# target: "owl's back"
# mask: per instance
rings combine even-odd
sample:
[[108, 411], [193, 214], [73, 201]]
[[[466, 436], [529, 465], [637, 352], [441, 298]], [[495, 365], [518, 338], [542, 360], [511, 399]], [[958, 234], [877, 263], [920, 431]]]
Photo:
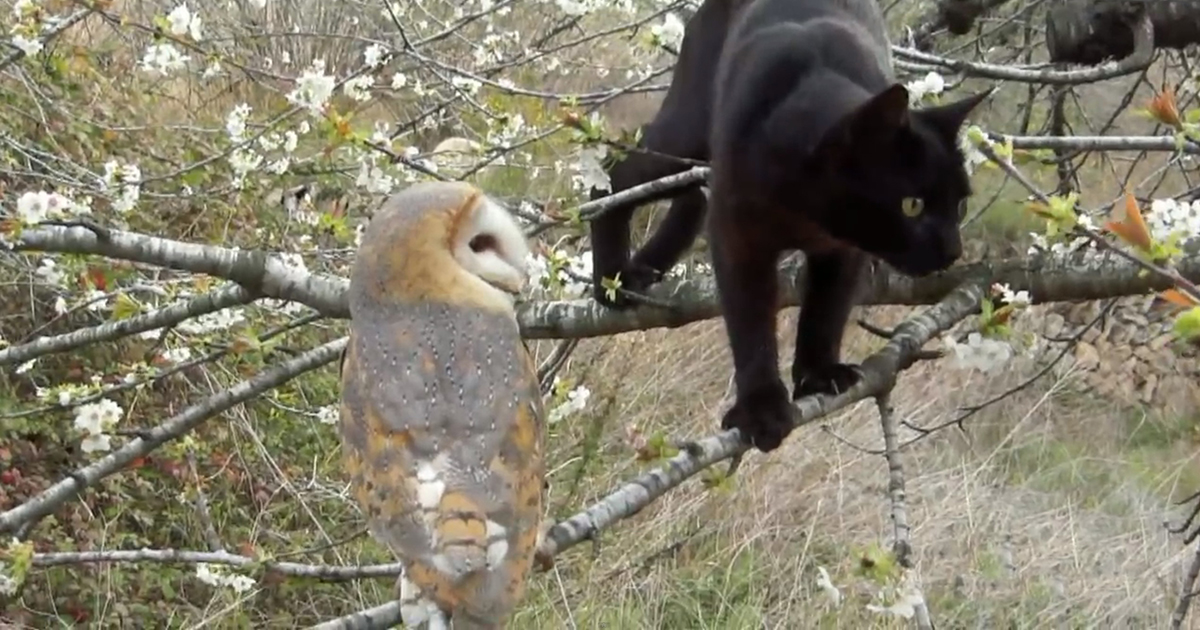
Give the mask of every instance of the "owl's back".
[[407, 566], [405, 578], [447, 610], [455, 610], [456, 627], [465, 627], [469, 617], [494, 620], [497, 611], [510, 609], [520, 597], [536, 545], [542, 507], [542, 403], [535, 370], [512, 315], [460, 305], [433, 302], [369, 304], [357, 304], [342, 374], [342, 435], [347, 468], [358, 504], [362, 505], [374, 535], [393, 549]]

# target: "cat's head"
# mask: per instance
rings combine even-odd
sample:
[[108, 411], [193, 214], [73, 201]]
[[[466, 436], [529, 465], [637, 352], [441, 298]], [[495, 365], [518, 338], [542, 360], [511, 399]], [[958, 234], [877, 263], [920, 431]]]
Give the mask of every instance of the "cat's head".
[[826, 213], [819, 221], [830, 234], [879, 257], [904, 274], [918, 277], [948, 268], [962, 255], [959, 227], [972, 191], [957, 139], [959, 130], [972, 110], [994, 90], [990, 90], [938, 106], [911, 110], [906, 87], [896, 83], [846, 115], [827, 132], [811, 157], [810, 167], [817, 172]]

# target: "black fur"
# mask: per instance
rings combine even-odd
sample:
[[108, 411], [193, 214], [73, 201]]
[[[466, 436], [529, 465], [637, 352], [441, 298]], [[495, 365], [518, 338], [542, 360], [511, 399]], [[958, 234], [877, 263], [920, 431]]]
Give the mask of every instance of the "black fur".
[[[778, 371], [774, 316], [778, 308], [775, 268], [781, 252], [796, 249], [805, 251], [808, 271], [792, 371], [793, 399], [815, 393], [838, 393], [854, 385], [860, 377], [856, 366], [839, 363], [841, 339], [869, 253], [908, 275], [921, 276], [947, 268], [962, 254], [958, 224], [971, 190], [955, 137], [967, 115], [991, 90], [939, 107], [910, 111], [907, 90], [895, 81], [882, 17], [874, 0], [754, 0], [730, 29], [718, 67], [710, 140], [712, 167], [709, 237], [726, 327], [734, 357], [737, 400], [723, 420], [724, 428], [739, 428], [750, 443], [764, 452], [777, 448], [792, 429], [792, 408]], [[902, 211], [906, 198], [923, 200], [922, 212], [911, 217]]]
[[[702, 227], [707, 203], [700, 186], [696, 186], [613, 208], [589, 223], [593, 253], [593, 297], [608, 307], [623, 308], [633, 304], [619, 294], [610, 301], [602, 279], [620, 276], [622, 288], [638, 292], [655, 283], [675, 264], [694, 241]], [[708, 138], [711, 116], [711, 99], [721, 47], [738, 6], [745, 4], [747, 0], [706, 0], [687, 23], [671, 85], [654, 120], [643, 127], [639, 147], [661, 154], [702, 161], [709, 160]], [[686, 170], [691, 167], [682, 161], [639, 152], [632, 152], [610, 167], [611, 192], [593, 190], [590, 198], [595, 199]], [[642, 205], [674, 196], [669, 212], [654, 234], [634, 256], [630, 258], [629, 224], [635, 210]]]

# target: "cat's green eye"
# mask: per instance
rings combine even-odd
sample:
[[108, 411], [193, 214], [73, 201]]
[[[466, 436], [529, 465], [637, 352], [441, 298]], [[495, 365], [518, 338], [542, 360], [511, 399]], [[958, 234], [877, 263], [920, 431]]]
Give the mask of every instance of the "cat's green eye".
[[958, 204], [958, 218], [960, 222], [965, 219], [968, 209], [968, 198], [962, 198]]
[[922, 198], [912, 197], [907, 197], [902, 200], [901, 208], [904, 215], [910, 217], [916, 217], [923, 211], [924, 205], [924, 201]]

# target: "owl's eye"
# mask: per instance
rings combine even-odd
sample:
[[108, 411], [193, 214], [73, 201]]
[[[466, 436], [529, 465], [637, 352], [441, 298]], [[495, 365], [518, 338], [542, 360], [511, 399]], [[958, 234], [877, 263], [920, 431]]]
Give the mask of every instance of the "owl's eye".
[[924, 201], [922, 198], [914, 197], [907, 197], [902, 200], [901, 208], [904, 215], [910, 217], [916, 217], [923, 211], [924, 205]]
[[958, 209], [957, 207], [958, 217], [959, 221], [962, 221], [966, 216], [968, 208], [968, 198], [963, 197], [958, 203]]
[[496, 250], [498, 245], [496, 238], [490, 234], [480, 234], [471, 239], [469, 245], [472, 250], [477, 253], [480, 253], [487, 250]]

